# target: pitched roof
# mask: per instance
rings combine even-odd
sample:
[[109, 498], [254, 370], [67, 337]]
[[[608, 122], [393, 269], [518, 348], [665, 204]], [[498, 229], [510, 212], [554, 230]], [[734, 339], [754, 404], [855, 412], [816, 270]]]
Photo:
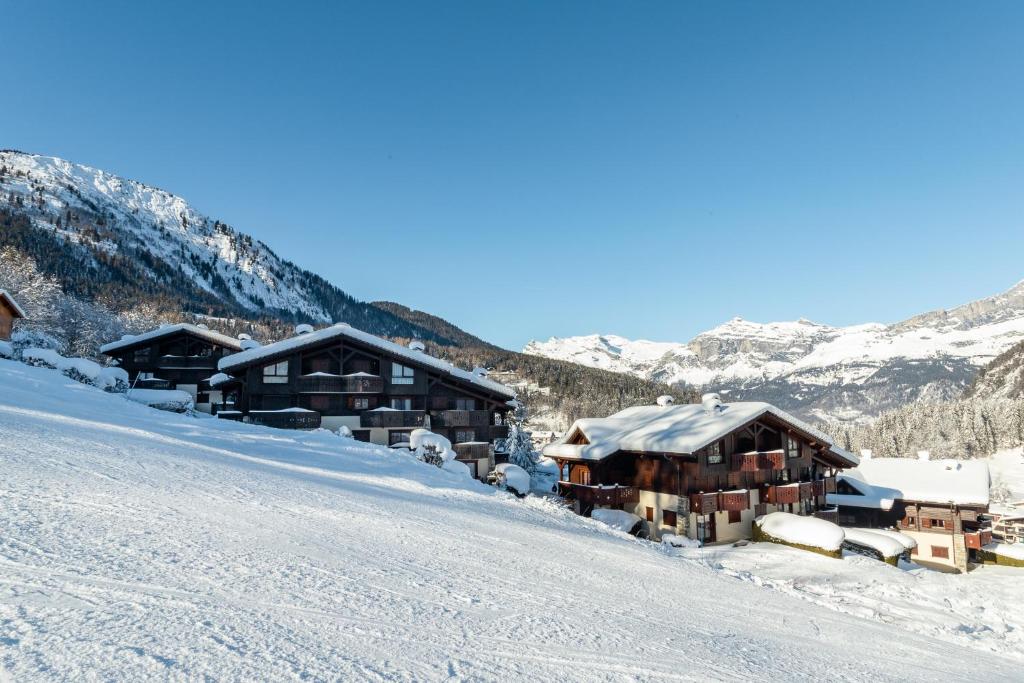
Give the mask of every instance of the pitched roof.
[[839, 475], [839, 479], [861, 494], [827, 494], [829, 504], [890, 510], [896, 500], [911, 501], [944, 505], [989, 505], [990, 474], [987, 463], [979, 460], [960, 461], [947, 459], [929, 460], [914, 458], [864, 458], [856, 468], [848, 470]]
[[448, 362], [356, 329], [345, 323], [338, 323], [332, 326], [286, 339], [222, 358], [219, 362], [218, 369], [228, 373], [269, 358], [337, 339], [346, 339], [372, 346], [389, 354], [409, 361], [416, 364], [428, 366], [465, 382], [471, 383], [511, 399], [517, 396], [513, 390], [501, 384], [459, 368]]
[[[702, 404], [656, 405], [627, 408], [606, 418], [590, 418], [577, 420], [561, 440], [544, 448], [544, 455], [551, 457], [562, 457], [586, 460], [601, 460], [618, 451], [657, 452], [679, 454], [691, 454], [764, 415], [770, 415], [826, 445], [834, 456], [854, 467], [858, 461], [857, 457], [834, 445], [828, 436], [784, 411], [765, 402], [734, 402], [721, 404], [720, 409], [707, 411]], [[578, 432], [590, 443], [582, 444], [571, 444]]]
[[240, 340], [232, 337], [187, 323], [165, 325], [138, 335], [126, 335], [120, 340], [108, 343], [100, 347], [101, 353], [108, 354], [112, 352], [183, 332], [189, 333], [206, 340], [234, 350], [241, 350]]
[[17, 317], [26, 318], [27, 315], [14, 298], [6, 290], [0, 289], [0, 299], [6, 301]]

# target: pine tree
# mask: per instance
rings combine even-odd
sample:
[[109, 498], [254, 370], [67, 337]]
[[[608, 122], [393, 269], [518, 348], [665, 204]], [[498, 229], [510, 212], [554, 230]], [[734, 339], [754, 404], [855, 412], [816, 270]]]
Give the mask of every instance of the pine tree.
[[526, 418], [526, 409], [522, 403], [516, 402], [514, 409], [509, 414], [507, 420], [509, 428], [509, 435], [505, 442], [505, 447], [509, 455], [509, 462], [522, 468], [532, 475], [536, 468], [536, 455], [529, 433], [524, 429], [523, 424]]

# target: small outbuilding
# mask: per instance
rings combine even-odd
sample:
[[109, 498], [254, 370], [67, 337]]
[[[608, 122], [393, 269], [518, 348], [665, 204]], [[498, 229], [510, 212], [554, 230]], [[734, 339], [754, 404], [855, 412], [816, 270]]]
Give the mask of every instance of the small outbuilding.
[[24, 311], [11, 295], [7, 291], [0, 289], [0, 340], [10, 340], [13, 328], [14, 321], [18, 319], [23, 319], [27, 316]]

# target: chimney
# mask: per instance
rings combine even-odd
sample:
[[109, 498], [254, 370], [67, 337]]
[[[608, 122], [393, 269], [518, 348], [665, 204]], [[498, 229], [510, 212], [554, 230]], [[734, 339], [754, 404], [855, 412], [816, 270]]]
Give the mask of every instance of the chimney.
[[296, 336], [307, 334], [314, 332], [314, 328], [308, 324], [299, 324], [294, 328], [294, 332]]
[[717, 393], [707, 393], [702, 396], [701, 401], [704, 410], [707, 414], [712, 415], [720, 411], [722, 406], [722, 401], [720, 395]]
[[413, 340], [408, 343], [408, 348], [411, 350], [421, 352], [425, 351], [425, 345], [421, 341], [417, 340]]

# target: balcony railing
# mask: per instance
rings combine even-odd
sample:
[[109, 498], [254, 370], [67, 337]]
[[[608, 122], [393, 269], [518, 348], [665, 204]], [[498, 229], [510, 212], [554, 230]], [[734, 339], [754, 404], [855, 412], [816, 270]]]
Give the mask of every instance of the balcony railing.
[[732, 455], [730, 469], [734, 472], [752, 472], [762, 470], [780, 470], [785, 468], [785, 457], [783, 451], [779, 450], [777, 451], [740, 453]]
[[318, 412], [292, 409], [290, 410], [266, 411], [249, 411], [249, 423], [284, 429], [315, 429], [321, 426], [321, 416]]
[[360, 424], [362, 428], [388, 428], [421, 427], [425, 424], [425, 410], [384, 410], [376, 409], [365, 411], [360, 414]]
[[214, 356], [180, 356], [166, 355], [160, 357], [157, 362], [157, 367], [161, 369], [203, 369], [216, 370], [219, 358]]
[[431, 419], [432, 425], [440, 427], [484, 427], [490, 425], [492, 421], [491, 412], [483, 410], [442, 410], [433, 414]]
[[492, 425], [490, 428], [490, 436], [491, 440], [508, 438], [509, 433], [509, 427], [506, 425]]
[[383, 378], [378, 376], [362, 375], [343, 375], [315, 374], [299, 376], [299, 391], [303, 393], [353, 393], [357, 394], [364, 393], [374, 394], [383, 392]]
[[964, 535], [966, 548], [971, 549], [980, 550], [983, 546], [992, 542], [992, 529], [982, 529], [974, 532], [966, 532]]
[[834, 507], [826, 508], [813, 512], [814, 517], [828, 521], [834, 524], [838, 524], [838, 508]]
[[767, 487], [767, 502], [775, 505], [788, 504], [797, 504], [800, 500], [800, 485], [796, 483], [791, 484]]
[[719, 510], [724, 511], [740, 511], [748, 509], [750, 506], [749, 501], [750, 499], [748, 491], [729, 491], [719, 493]]
[[558, 481], [560, 495], [571, 495], [584, 504], [615, 506], [618, 505], [635, 504], [639, 502], [639, 492], [635, 487], [614, 485], [610, 486], [595, 486], [579, 484], [565, 481]]
[[719, 498], [717, 493], [699, 493], [689, 495], [691, 511], [698, 514], [710, 514], [719, 511]]
[[469, 442], [465, 443], [455, 443], [452, 447], [456, 454], [457, 458], [468, 459], [480, 459], [489, 458], [491, 445], [485, 442]]

